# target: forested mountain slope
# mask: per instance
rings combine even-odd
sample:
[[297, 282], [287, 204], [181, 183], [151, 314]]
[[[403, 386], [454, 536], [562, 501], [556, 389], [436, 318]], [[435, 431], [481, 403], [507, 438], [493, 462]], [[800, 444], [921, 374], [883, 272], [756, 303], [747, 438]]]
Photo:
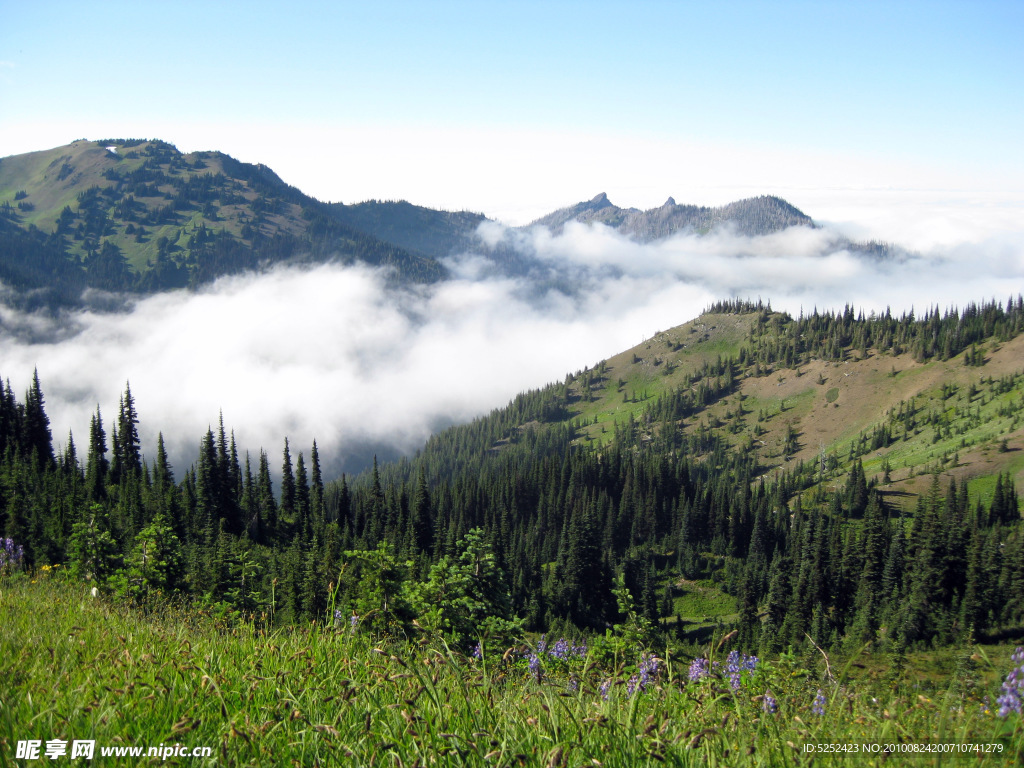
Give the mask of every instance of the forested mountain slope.
[[1024, 531], [1016, 489], [1022, 469], [1024, 299], [1017, 299], [903, 317], [821, 313], [794, 319], [765, 305], [729, 302], [557, 383], [516, 397], [506, 408], [434, 436], [416, 457], [375, 468], [364, 477], [326, 482], [317, 450], [285, 444], [280, 460], [240, 453], [224, 425], [199, 437], [197, 463], [175, 475], [160, 441], [148, 460], [137, 435], [140, 413], [128, 388], [107, 427], [98, 409], [86, 435], [55, 454], [39, 376], [20, 403], [7, 383], [0, 392], [0, 525], [26, 568], [64, 562], [73, 573], [136, 601], [167, 593], [193, 599], [226, 616], [260, 617], [264, 623], [322, 621], [330, 609], [356, 615], [374, 632], [439, 634], [462, 646], [483, 632], [598, 631], [621, 618], [629, 600], [664, 642], [700, 643], [712, 632], [736, 628], [740, 647], [773, 652], [808, 641], [837, 648], [866, 643], [890, 652], [1024, 633]]
[[[445, 273], [436, 260], [366, 234], [333, 216], [331, 207], [301, 193], [264, 166], [242, 163], [219, 152], [182, 153], [166, 142], [112, 139], [95, 142], [82, 140], [63, 147], [0, 159], [0, 214], [6, 246], [0, 250], [0, 270], [11, 288], [39, 289], [61, 299], [82, 285], [111, 290], [154, 291], [204, 283], [221, 275], [262, 268], [284, 261], [354, 261], [394, 267], [402, 279], [435, 280]], [[59, 253], [67, 263], [48, 281], [40, 279], [35, 261], [52, 261]]]

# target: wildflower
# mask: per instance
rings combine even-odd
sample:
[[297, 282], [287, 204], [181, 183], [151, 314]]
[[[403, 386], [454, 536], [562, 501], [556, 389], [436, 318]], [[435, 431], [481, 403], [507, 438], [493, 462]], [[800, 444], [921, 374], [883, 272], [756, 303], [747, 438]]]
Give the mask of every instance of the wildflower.
[[572, 675], [568, 681], [567, 686], [567, 690], [570, 692], [578, 692], [578, 681], [575, 675]]
[[739, 690], [741, 681], [742, 658], [738, 650], [734, 650], [729, 653], [726, 662], [726, 672], [729, 678], [730, 686], [734, 691]]
[[570, 647], [568, 641], [561, 637], [548, 651], [548, 655], [560, 660], [565, 660], [569, 657]]
[[541, 666], [539, 654], [535, 653], [530, 653], [528, 657], [528, 667], [531, 674], [535, 675], [539, 678], [541, 673], [540, 670]]
[[13, 539], [8, 537], [0, 540], [0, 572], [6, 569], [12, 571], [21, 566], [24, 558], [24, 548], [20, 545], [15, 545]]
[[599, 687], [599, 691], [601, 696], [603, 700], [607, 701], [609, 697], [609, 691], [612, 684], [612, 680], [610, 678], [603, 681]]
[[822, 690], [818, 689], [817, 694], [812, 704], [812, 711], [815, 715], [822, 716], [825, 714], [826, 699]]
[[691, 682], [696, 682], [709, 675], [710, 671], [709, 661], [705, 658], [697, 658], [692, 661], [689, 670], [688, 677]]
[[482, 659], [483, 654], [482, 645], [479, 641], [475, 646], [472, 653], [473, 658], [478, 660]]
[[775, 714], [778, 708], [777, 701], [772, 695], [766, 693], [763, 700], [763, 708], [766, 713]]
[[1007, 675], [1000, 688], [1001, 694], [995, 702], [999, 705], [998, 716], [1005, 719], [1012, 711], [1022, 715], [1022, 698], [1024, 698], [1024, 647], [1018, 647], [1010, 659], [1020, 665], [1012, 669]]
[[659, 669], [659, 661], [657, 657], [649, 653], [644, 653], [641, 658], [638, 664], [637, 671], [630, 679], [627, 684], [627, 692], [631, 697], [634, 692], [640, 691], [641, 692], [654, 682], [654, 679]]

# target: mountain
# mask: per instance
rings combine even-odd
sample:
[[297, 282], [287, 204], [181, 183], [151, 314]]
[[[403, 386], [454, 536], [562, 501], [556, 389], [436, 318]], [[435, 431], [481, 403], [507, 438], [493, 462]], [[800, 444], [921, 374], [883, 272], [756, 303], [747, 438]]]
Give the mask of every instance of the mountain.
[[461, 534], [477, 525], [485, 530], [509, 572], [514, 609], [538, 632], [571, 625], [599, 631], [625, 610], [612, 589], [618, 578], [629, 589], [636, 612], [679, 641], [704, 643], [737, 629], [739, 646], [769, 653], [814, 642], [834, 650], [929, 648], [957, 643], [965, 632], [991, 643], [1024, 633], [1024, 530], [1016, 488], [1024, 481], [1024, 301], [1019, 296], [1004, 307], [994, 303], [920, 317], [854, 316], [852, 310], [793, 318], [759, 303], [722, 302], [698, 318], [541, 389], [522, 394], [485, 417], [435, 435], [418, 455], [326, 492], [344, 500], [344, 527], [363, 547], [385, 539], [404, 552], [448, 552]]
[[[607, 638], [608, 625], [629, 622], [650, 646], [676, 650], [714, 641], [764, 655], [792, 649], [860, 654], [866, 646], [898, 658], [909, 651], [1005, 641], [1024, 632], [1024, 529], [1016, 487], [1024, 477], [1024, 298], [995, 302], [915, 316], [855, 316], [852, 310], [793, 318], [761, 303], [722, 301], [701, 316], [540, 389], [523, 393], [484, 418], [435, 434], [415, 457], [379, 465], [362, 477], [325, 483], [315, 442], [307, 457], [285, 438], [279, 495], [273, 491], [268, 454], [260, 449], [258, 469], [244, 460], [223, 424], [199, 439], [198, 461], [176, 482], [161, 441], [154, 460], [144, 458], [136, 427], [141, 419], [128, 387], [109, 429], [117, 434], [110, 457], [98, 408], [81, 459], [73, 442], [55, 452], [38, 374], [20, 404], [8, 383], [0, 387], [0, 476], [17, 481], [0, 483], [0, 525], [30, 569], [62, 562], [73, 576], [136, 601], [157, 593], [214, 606], [215, 615], [276, 625], [358, 615], [360, 630], [440, 637], [468, 651], [484, 632], [590, 632]], [[456, 626], [438, 612], [458, 585], [485, 571], [478, 588], [489, 597]]]
[[411, 251], [437, 259], [441, 259], [480, 246], [476, 231], [480, 224], [490, 220], [482, 214], [463, 211], [453, 212], [432, 209], [415, 205], [405, 201], [381, 201], [372, 200], [350, 205], [339, 203], [331, 204], [330, 210], [335, 219], [352, 228]]
[[82, 140], [63, 147], [0, 159], [0, 243], [0, 278], [11, 287], [36, 292], [41, 301], [63, 301], [85, 286], [108, 290], [151, 291], [201, 284], [226, 274], [268, 267], [280, 262], [320, 262], [333, 260], [391, 266], [401, 279], [431, 281], [446, 274], [436, 259], [369, 235], [334, 215], [335, 207], [319, 202], [285, 183], [266, 166], [243, 163], [220, 152], [183, 153], [162, 141], [110, 139], [96, 142]]
[[[456, 433], [478, 430], [482, 436], [470, 448], [471, 464], [507, 449], [523, 430], [570, 431], [572, 445], [598, 451], [639, 447], [665, 454], [680, 451], [695, 458], [708, 457], [716, 450], [735, 450], [756, 457], [759, 476], [805, 470], [810, 486], [833, 485], [858, 461], [880, 480], [887, 465], [890, 479], [881, 488], [897, 505], [921, 491], [935, 473], [985, 486], [996, 475], [1006, 472], [1024, 486], [1024, 365], [1024, 308], [1019, 298], [1005, 309], [996, 304], [972, 305], [941, 317], [936, 309], [923, 318], [819, 314], [797, 319], [772, 311], [769, 305], [723, 302], [691, 322], [654, 334], [649, 340], [566, 377], [564, 382], [525, 394], [472, 425], [456, 428], [429, 441], [422, 460], [432, 462], [431, 447], [458, 441]], [[459, 471], [460, 464], [446, 462], [438, 475]], [[819, 475], [815, 469], [823, 459], [829, 468]]]
[[[219, 152], [180, 153], [173, 145], [157, 140], [109, 139], [95, 142], [82, 140], [55, 149], [0, 158], [0, 280], [8, 290], [6, 301], [30, 307], [77, 304], [86, 294], [93, 303], [111, 292], [150, 292], [205, 284], [223, 275], [270, 268], [279, 263], [361, 263], [392, 268], [397, 280], [431, 282], [447, 276], [444, 258], [472, 250], [488, 257], [498, 269], [520, 276], [548, 272], [511, 239], [487, 246], [476, 234], [487, 218], [479, 213], [432, 210], [403, 201], [368, 201], [350, 205], [321, 202], [288, 185], [266, 166], [244, 163]], [[670, 197], [663, 206], [646, 211], [618, 208], [603, 193], [590, 200], [552, 213], [531, 224], [560, 232], [568, 221], [605, 224], [644, 243], [680, 233], [706, 234], [723, 225], [744, 236], [762, 235], [793, 226], [815, 226], [811, 219], [784, 200], [764, 195], [716, 207], [679, 205]], [[881, 243], [855, 244], [839, 238], [835, 244], [869, 258], [889, 258], [893, 249]]]
[[812, 219], [782, 199], [771, 196], [764, 196], [737, 201], [721, 207], [709, 207], [677, 204], [671, 197], [660, 207], [644, 211], [635, 208], [623, 209], [610, 202], [604, 192], [589, 200], [551, 213], [533, 222], [531, 226], [545, 226], [558, 234], [569, 221], [605, 224], [642, 242], [654, 241], [682, 232], [705, 234], [722, 225], [729, 225], [739, 234], [748, 236], [763, 235], [793, 226], [814, 226]]

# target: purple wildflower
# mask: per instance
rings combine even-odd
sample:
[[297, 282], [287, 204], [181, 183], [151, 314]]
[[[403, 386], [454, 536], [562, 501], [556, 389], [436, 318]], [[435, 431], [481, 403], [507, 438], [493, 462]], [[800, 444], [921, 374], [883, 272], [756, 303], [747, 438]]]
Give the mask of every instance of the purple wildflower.
[[659, 669], [659, 661], [657, 657], [649, 653], [644, 653], [641, 658], [637, 667], [637, 671], [630, 679], [627, 684], [627, 693], [631, 696], [637, 691], [641, 692], [653, 683]]
[[697, 682], [710, 674], [710, 665], [708, 659], [704, 658], [696, 658], [691, 663], [688, 674], [690, 682]]
[[766, 693], [763, 700], [763, 708], [766, 713], [775, 714], [778, 708], [777, 701], [772, 695]]
[[599, 687], [599, 691], [601, 696], [603, 700], [607, 701], [609, 697], [609, 691], [613, 681], [609, 678], [602, 682]]
[[1007, 675], [1001, 686], [1001, 694], [996, 701], [999, 706], [998, 715], [1002, 718], [1008, 717], [1011, 711], [1022, 714], [1022, 699], [1024, 699], [1024, 647], [1017, 647], [1011, 658], [1018, 666], [1012, 669]]
[[541, 664], [539, 654], [534, 653], [530, 653], [528, 657], [528, 667], [531, 674], [536, 675], [539, 679]]
[[475, 646], [472, 654], [473, 658], [478, 660], [482, 659], [483, 655], [482, 643], [478, 642]]
[[570, 652], [570, 646], [567, 640], [561, 637], [548, 651], [548, 655], [560, 660], [567, 660]]
[[742, 658], [738, 650], [732, 650], [729, 654], [726, 660], [725, 670], [730, 682], [730, 686], [734, 691], [739, 690], [741, 682]]
[[822, 690], [818, 689], [817, 694], [812, 704], [812, 711], [815, 715], [822, 716], [825, 714], [826, 699]]
[[20, 545], [15, 545], [12, 538], [0, 539], [0, 572], [6, 569], [13, 570], [21, 566], [24, 557], [24, 548]]

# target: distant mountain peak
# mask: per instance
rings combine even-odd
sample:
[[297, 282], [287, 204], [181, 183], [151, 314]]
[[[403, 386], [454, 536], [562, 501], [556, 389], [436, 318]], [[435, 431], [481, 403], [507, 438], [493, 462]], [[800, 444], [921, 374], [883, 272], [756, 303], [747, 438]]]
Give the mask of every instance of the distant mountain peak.
[[609, 201], [605, 193], [600, 193], [589, 201], [563, 208], [533, 222], [532, 226], [544, 226], [557, 234], [571, 221], [589, 224], [603, 224], [643, 242], [658, 240], [682, 232], [705, 234], [722, 225], [727, 225], [741, 235], [756, 236], [772, 233], [792, 226], [814, 226], [812, 219], [781, 198], [764, 196], [737, 201], [720, 207], [710, 207], [691, 205], [678, 205], [673, 197], [669, 197], [662, 206], [645, 211], [632, 208], [620, 208]]

